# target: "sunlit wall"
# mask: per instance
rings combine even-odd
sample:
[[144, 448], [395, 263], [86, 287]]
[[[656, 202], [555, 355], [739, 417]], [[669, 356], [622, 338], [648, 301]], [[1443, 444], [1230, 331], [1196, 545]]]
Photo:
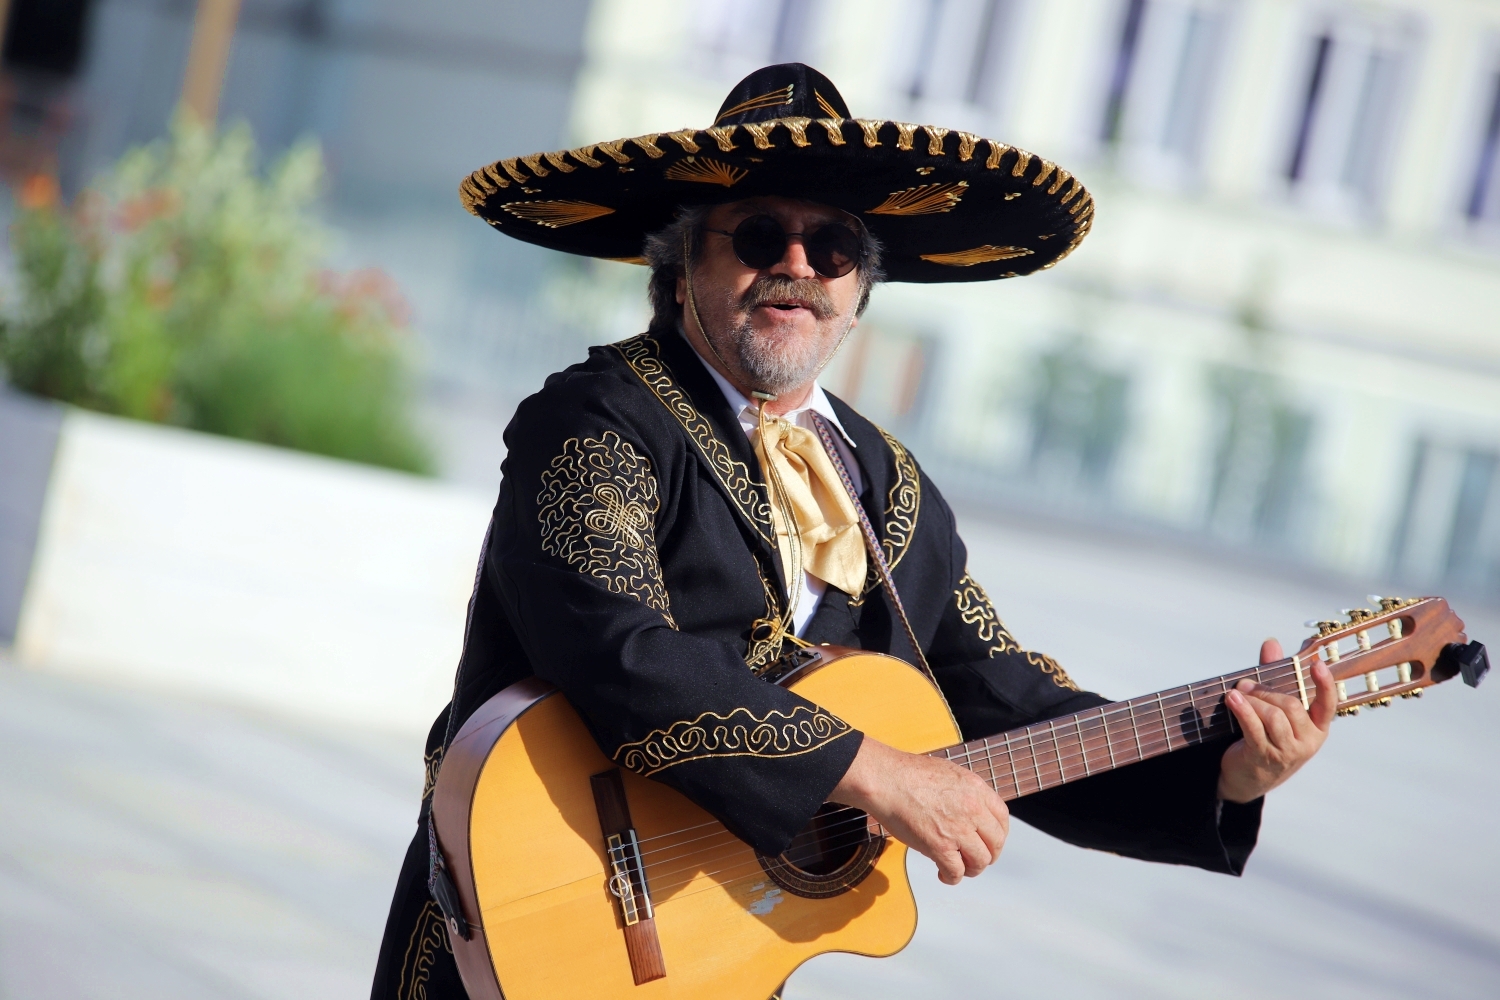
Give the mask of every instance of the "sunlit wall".
[[985, 286], [889, 286], [879, 292], [861, 334], [829, 376], [833, 387], [910, 440], [950, 493], [1159, 526], [1348, 573], [1420, 586], [1500, 591], [1500, 164], [1500, 4], [1475, 0], [1351, 4], [1299, 0], [930, 0], [596, 0], [572, 122], [577, 142], [709, 123], [728, 86], [758, 64], [795, 59], [813, 64], [836, 80], [855, 114], [963, 128], [1019, 145], [1061, 164], [1085, 180], [1099, 204], [1093, 234], [1070, 259], [1046, 275]]

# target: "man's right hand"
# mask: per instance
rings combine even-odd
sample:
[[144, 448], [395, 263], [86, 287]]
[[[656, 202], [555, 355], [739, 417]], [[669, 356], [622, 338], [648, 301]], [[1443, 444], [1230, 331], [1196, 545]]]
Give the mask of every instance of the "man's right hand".
[[851, 766], [830, 797], [831, 801], [864, 810], [881, 823], [892, 836], [937, 863], [941, 881], [954, 886], [965, 876], [976, 876], [998, 858], [1008, 834], [1009, 814], [1004, 800], [978, 775], [946, 760], [900, 751], [866, 736]]

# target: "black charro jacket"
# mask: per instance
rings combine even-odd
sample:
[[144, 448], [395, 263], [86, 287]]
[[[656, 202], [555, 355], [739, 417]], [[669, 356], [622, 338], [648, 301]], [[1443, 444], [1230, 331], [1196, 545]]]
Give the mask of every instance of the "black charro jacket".
[[[621, 765], [678, 789], [760, 851], [778, 855], [824, 801], [854, 758], [862, 735], [843, 720], [759, 676], [784, 652], [771, 625], [785, 609], [786, 593], [757, 458], [724, 397], [685, 339], [670, 330], [591, 350], [589, 360], [550, 377], [542, 390], [521, 403], [507, 431], [502, 483], [479, 569], [453, 701], [432, 728], [421, 824], [398, 882], [376, 978], [375, 998], [402, 996], [420, 973], [431, 998], [463, 995], [425, 886], [428, 865], [425, 814], [442, 749], [469, 714], [500, 689], [534, 674], [557, 685], [583, 717], [604, 753]], [[832, 403], [855, 448], [865, 486], [860, 500], [879, 534], [912, 625], [967, 740], [1106, 703], [1107, 699], [1080, 690], [1054, 661], [1017, 644], [968, 570], [951, 509], [908, 451], [892, 437], [835, 398]], [[1196, 747], [1013, 801], [1015, 816], [1069, 842], [1129, 856], [1238, 874], [1255, 843], [1261, 806], [1222, 806], [1215, 793], [1222, 743]], [[914, 662], [908, 641], [872, 573], [862, 595], [847, 595], [830, 586], [805, 632], [806, 640], [884, 652]], [[766, 741], [736, 737], [759, 729]]]

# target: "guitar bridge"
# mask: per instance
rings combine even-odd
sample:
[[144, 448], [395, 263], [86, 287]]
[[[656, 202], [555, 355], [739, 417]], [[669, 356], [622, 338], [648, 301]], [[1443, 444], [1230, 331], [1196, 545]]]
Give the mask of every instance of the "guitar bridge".
[[635, 829], [629, 829], [623, 834], [609, 834], [606, 840], [611, 875], [608, 885], [610, 891], [619, 902], [622, 918], [626, 926], [634, 925], [642, 919], [653, 919], [654, 915], [644, 877], [644, 868]]
[[657, 932], [638, 839], [631, 817], [620, 772], [616, 769], [592, 775], [590, 779], [604, 839], [608, 869], [607, 887], [619, 907], [626, 947], [636, 985], [665, 977], [666, 973]]

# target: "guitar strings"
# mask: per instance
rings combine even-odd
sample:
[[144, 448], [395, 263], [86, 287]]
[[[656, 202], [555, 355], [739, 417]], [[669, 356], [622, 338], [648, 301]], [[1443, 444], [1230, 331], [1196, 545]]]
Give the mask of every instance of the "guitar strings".
[[[972, 742], [982, 744], [952, 758], [956, 762], [966, 759], [972, 767], [975, 761], [981, 759], [990, 767], [992, 787], [999, 774], [996, 769], [997, 756], [1002, 767], [1009, 763], [1013, 772], [1013, 786], [1018, 793], [1024, 788], [1025, 780], [1021, 776], [1022, 770], [1032, 770], [1038, 786], [1055, 787], [1068, 781], [1065, 770], [1082, 760], [1086, 770], [1090, 754], [1097, 754], [1100, 747], [1088, 747], [1089, 739], [1103, 733], [1108, 746], [1113, 747], [1115, 735], [1109, 732], [1110, 717], [1120, 715], [1120, 708], [1101, 712], [1088, 720], [1074, 717], [1076, 733], [1052, 726], [1054, 737], [1072, 740], [1078, 736], [1077, 752], [1055, 753], [1049, 759], [1037, 753], [1038, 747], [1031, 741], [1021, 746], [1011, 746], [1007, 740], [996, 743], [986, 740]], [[1164, 710], [1169, 707], [1174, 711], [1192, 706], [1197, 716], [1201, 709], [1197, 704], [1197, 697], [1205, 693], [1225, 695], [1229, 689], [1228, 681], [1238, 679], [1232, 674], [1210, 681], [1199, 682], [1176, 689], [1174, 693], [1162, 692], [1159, 697], [1160, 709]], [[1144, 741], [1139, 740], [1139, 727], [1132, 727], [1133, 740], [1139, 747], [1140, 759], [1152, 756], [1164, 745], [1170, 749], [1174, 738], [1188, 740], [1188, 745], [1194, 745], [1206, 739], [1205, 732], [1214, 735], [1223, 732], [1233, 733], [1232, 727], [1204, 725], [1199, 716], [1192, 736], [1172, 732], [1170, 725], [1162, 730], [1160, 736], [1153, 736]], [[820, 832], [824, 838], [844, 827], [858, 826], [841, 843], [825, 839], [824, 850], [864, 841], [867, 836], [868, 819], [865, 814], [851, 808], [826, 815], [834, 815], [846, 811], [859, 813], [856, 816], [826, 824]], [[1267, 669], [1292, 665], [1290, 658], [1240, 672], [1245, 676], [1261, 674], [1260, 682], [1269, 687], [1294, 675], [1296, 670], [1273, 669], [1268, 676]], [[669, 878], [684, 871], [697, 869], [714, 861], [714, 856], [698, 857], [694, 864], [655, 874], [657, 878]], [[671, 858], [659, 858], [651, 863], [656, 867], [713, 849], [721, 845], [704, 845], [693, 850], [679, 854]], [[1054, 767], [1064, 780], [1049, 786], [1040, 776], [1043, 765], [1050, 772]], [[1017, 751], [1023, 749], [1030, 751], [1030, 766], [1017, 763]], [[717, 836], [727, 837], [729, 843], [738, 841], [725, 829], [716, 834], [698, 838], [704, 840]], [[738, 842], [730, 852], [724, 852], [717, 856], [722, 859], [742, 849], [742, 842]], [[704, 872], [703, 876], [712, 876], [718, 872]], [[659, 854], [669, 848], [663, 848], [651, 853]], [[685, 847], [690, 841], [672, 847]], [[677, 886], [673, 884], [665, 887], [667, 891]], [[1186, 704], [1181, 701], [1185, 696], [1190, 700]], [[1221, 691], [1215, 692], [1213, 687], [1218, 687]], [[1043, 743], [1040, 750], [1046, 750]]]
[[[652, 872], [652, 865], [645, 865], [646, 876], [663, 884], [652, 886], [653, 891], [669, 892], [700, 878], [710, 878], [733, 870], [742, 864], [759, 863], [755, 858], [724, 868], [704, 871], [700, 869], [751, 848], [729, 834], [730, 841], [724, 845], [732, 848], [714, 855], [696, 858], [693, 863], [669, 870]], [[821, 846], [825, 852], [864, 842], [869, 837], [867, 814], [847, 806], [850, 812], [859, 812], [858, 816], [838, 821], [825, 827], [820, 832], [827, 838]], [[1164, 738], [1145, 741], [1141, 745], [1145, 753], [1150, 755], [1163, 746], [1171, 746], [1173, 738], [1170, 733]], [[1082, 754], [1068, 754], [1062, 760], [1063, 767], [1083, 756]], [[684, 880], [675, 882], [666, 881], [690, 871], [695, 873]], [[686, 855], [655, 862], [655, 866], [682, 859]], [[827, 837], [840, 826], [847, 832], [834, 837]], [[1045, 764], [1049, 772], [1054, 765], [1054, 760], [1046, 760]], [[698, 850], [715, 850], [721, 845], [712, 845]], [[890, 838], [890, 833], [882, 833], [883, 837]], [[1057, 783], [1045, 787], [1059, 787]]]
[[[725, 830], [718, 833], [727, 836], [732, 848], [697, 860], [692, 864], [667, 871], [651, 872], [651, 866], [643, 866], [653, 904], [658, 907], [666, 903], [702, 892], [720, 888], [727, 890], [736, 885], [757, 878], [769, 878], [752, 848]], [[825, 842], [823, 850], [831, 850], [862, 842], [869, 837], [867, 816], [862, 813], [852, 820], [862, 827], [851, 837]], [[512, 904], [607, 875], [607, 871], [600, 869], [563, 883], [545, 888], [508, 901]], [[1161, 746], [1171, 746], [1172, 734], [1166, 734], [1166, 738], [1145, 740], [1141, 743], [1143, 754], [1152, 755]], [[727, 859], [742, 852], [749, 852], [750, 856], [741, 861], [714, 870], [698, 871], [709, 864]], [[670, 899], [660, 898], [702, 879], [708, 879], [709, 883], [691, 892], [679, 894]], [[749, 874], [733, 876], [727, 879], [718, 877], [748, 868]], [[709, 825], [717, 825], [717, 820], [684, 829], [693, 830]], [[885, 840], [896, 840], [891, 834], [884, 832], [876, 835]], [[686, 878], [669, 881], [685, 872], [694, 872]], [[673, 834], [656, 835], [649, 839], [658, 840]], [[714, 845], [699, 850], [716, 850], [722, 845]], [[1046, 763], [1049, 772], [1054, 762], [1049, 759]], [[655, 862], [657, 866], [679, 858]], [[859, 812], [853, 806], [841, 811]], [[848, 824], [851, 820], [839, 820], [838, 825]], [[1072, 754], [1066, 758], [1072, 760], [1082, 755]]]
[[[1082, 744], [1086, 744], [1089, 738], [1104, 733], [1108, 747], [1114, 746], [1115, 736], [1109, 732], [1110, 724], [1123, 715], [1131, 716], [1133, 737], [1139, 730], [1135, 718], [1135, 706], [1130, 702], [1117, 702], [1110, 706], [1102, 706], [1074, 714], [1075, 724], [1072, 731], [1056, 728], [1056, 719], [1034, 724], [1026, 729], [1048, 724], [1057, 738], [1072, 741], [1076, 736]], [[1204, 681], [1163, 692], [1156, 698], [1161, 707], [1145, 706], [1145, 711], [1171, 710], [1177, 712], [1189, 706], [1179, 701], [1186, 696], [1195, 709], [1198, 696], [1207, 693], [1227, 694], [1230, 679], [1239, 680], [1234, 673], [1208, 681]], [[1017, 748], [1010, 746], [1009, 739], [1001, 739], [1005, 734], [995, 735], [955, 746], [973, 747], [948, 759], [957, 764], [971, 766], [980, 758], [992, 763], [997, 753], [1008, 755]], [[641, 852], [642, 859], [655, 856], [669, 850], [677, 850], [699, 841], [712, 838], [729, 832], [721, 829], [698, 837]], [[639, 841], [641, 845], [720, 824], [715, 820], [697, 825], [652, 836]], [[1263, 686], [1271, 686], [1295, 676], [1296, 670], [1292, 669], [1259, 678]], [[1286, 659], [1237, 672], [1246, 676], [1263, 672], [1269, 668], [1291, 667], [1292, 659]], [[1089, 751], [1086, 745], [1082, 752], [1069, 755], [1068, 760], [1080, 757], [1086, 758]], [[1205, 727], [1200, 721], [1196, 727], [1199, 734]], [[1086, 718], [1076, 718], [1091, 712], [1098, 713]], [[1050, 765], [1058, 760], [1055, 754], [1053, 759], [1045, 762]], [[1139, 741], [1126, 739], [1127, 751], [1131, 743]], [[1034, 733], [1031, 742], [1035, 759]], [[1215, 693], [1212, 688], [1221, 688]]]
[[[1031, 770], [1038, 786], [1044, 785], [1041, 775], [1044, 766], [1049, 775], [1053, 768], [1064, 781], [1046, 787], [1056, 787], [1066, 782], [1066, 768], [1081, 758], [1086, 766], [1089, 754], [1099, 751], [1088, 747], [1089, 738], [1102, 732], [1107, 748], [1114, 745], [1115, 737], [1109, 726], [1122, 715], [1130, 715], [1132, 723], [1131, 738], [1124, 741], [1127, 747], [1134, 742], [1140, 755], [1130, 763], [1156, 756], [1163, 745], [1171, 751], [1174, 738], [1188, 741], [1187, 746], [1201, 742], [1206, 728], [1203, 723], [1197, 699], [1217, 686], [1221, 697], [1229, 692], [1231, 683], [1252, 676], [1263, 686], [1275, 688], [1278, 683], [1295, 678], [1299, 666], [1310, 667], [1319, 661], [1311, 658], [1300, 664], [1289, 658], [1158, 693], [1155, 697], [1157, 704], [1140, 706], [1145, 712], [1160, 711], [1163, 716], [1163, 730], [1143, 740], [1134, 712], [1137, 705], [1127, 701], [1074, 714], [1073, 732], [1056, 729], [1057, 718], [1025, 727], [1029, 730], [1047, 724], [1055, 739], [1077, 740], [1077, 752], [1062, 754], [1055, 752], [1050, 759], [1040, 755], [1046, 745], [1037, 746], [1036, 738], [1046, 733], [1031, 733], [1025, 743], [1012, 745], [1010, 736], [1003, 733], [957, 745], [968, 747], [948, 760], [973, 767], [980, 759], [989, 767], [992, 785], [997, 774], [996, 761], [1003, 767], [1008, 764], [1013, 772], [1013, 786], [1018, 793], [1024, 787], [1023, 770]], [[698, 871], [715, 860], [726, 860], [734, 854], [751, 849], [725, 828], [689, 840], [663, 846], [639, 855], [640, 873], [644, 876], [649, 868], [680, 860], [705, 850], [717, 850], [721, 845], [706, 845], [670, 858], [659, 858], [647, 867], [645, 857], [683, 848], [696, 842], [725, 837], [734, 845], [732, 850], [696, 859], [695, 863], [669, 871], [657, 871], [654, 876], [658, 883], [652, 891], [665, 895], [701, 879], [711, 879], [710, 885], [671, 898], [675, 899], [718, 888], [726, 889], [750, 879], [768, 877], [755, 854], [741, 862], [711, 871]], [[866, 841], [871, 835], [869, 817], [852, 806], [824, 815], [835, 816], [847, 811], [858, 815], [826, 824], [821, 831], [824, 851]], [[1192, 737], [1173, 731], [1165, 716], [1168, 710], [1180, 716], [1182, 708], [1195, 708], [1195, 729]], [[693, 826], [655, 835], [639, 842], [659, 841], [719, 824], [717, 820], [709, 820]], [[846, 836], [829, 839], [827, 835], [841, 827], [847, 829], [857, 824], [859, 828]], [[726, 879], [715, 878], [751, 866], [760, 870]], [[569, 885], [607, 874], [600, 870], [571, 881]], [[1017, 760], [1022, 750], [1029, 751], [1030, 762], [1018, 765]], [[666, 881], [687, 871], [696, 872], [684, 880]], [[880, 828], [879, 838], [887, 840], [896, 839]], [[526, 898], [560, 888], [556, 886], [531, 894]], [[1078, 717], [1090, 712], [1094, 713], [1086, 719]], [[662, 898], [656, 905], [672, 901]], [[1277, 693], [1292, 694], [1289, 690]]]

